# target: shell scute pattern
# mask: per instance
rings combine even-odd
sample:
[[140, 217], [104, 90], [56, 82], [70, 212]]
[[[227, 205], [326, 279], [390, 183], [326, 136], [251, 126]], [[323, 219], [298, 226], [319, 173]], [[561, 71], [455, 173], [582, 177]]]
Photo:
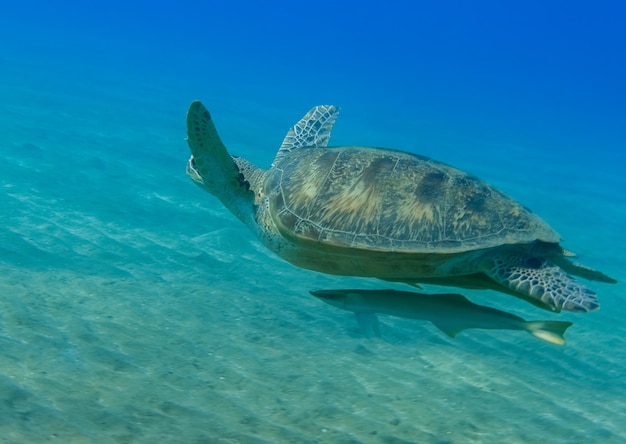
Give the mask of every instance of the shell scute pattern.
[[314, 148], [291, 152], [289, 157], [275, 167], [275, 172], [266, 189], [274, 216], [281, 231], [300, 238], [328, 243], [333, 245], [387, 251], [414, 251], [469, 250], [495, 246], [511, 240], [521, 242], [535, 240], [536, 218], [516, 202], [474, 177], [447, 165], [419, 156], [390, 150], [353, 147]]

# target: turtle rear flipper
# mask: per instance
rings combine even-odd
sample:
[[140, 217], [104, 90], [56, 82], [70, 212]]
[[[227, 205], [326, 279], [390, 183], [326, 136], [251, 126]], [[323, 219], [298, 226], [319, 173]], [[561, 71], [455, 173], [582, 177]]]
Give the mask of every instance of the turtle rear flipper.
[[519, 294], [524, 298], [540, 301], [554, 311], [564, 310], [578, 312], [589, 312], [599, 308], [596, 294], [571, 278], [559, 267], [542, 258], [517, 256], [494, 257], [493, 266], [486, 271], [487, 275], [495, 281]]
[[617, 280], [599, 271], [584, 265], [572, 262], [566, 257], [560, 255], [550, 259], [553, 261], [566, 272], [573, 275], [582, 277], [586, 279], [608, 283], [617, 283]]

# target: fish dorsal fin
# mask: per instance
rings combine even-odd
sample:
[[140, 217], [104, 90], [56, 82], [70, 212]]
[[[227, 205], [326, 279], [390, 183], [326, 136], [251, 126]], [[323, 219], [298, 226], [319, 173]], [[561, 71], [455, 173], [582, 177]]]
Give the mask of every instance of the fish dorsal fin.
[[453, 338], [460, 332], [466, 328], [456, 325], [448, 324], [444, 322], [437, 322], [431, 321], [431, 323], [441, 331], [445, 333], [449, 337]]
[[339, 113], [339, 108], [331, 105], [320, 105], [309, 110], [305, 116], [289, 130], [274, 160], [272, 166], [277, 165], [283, 157], [291, 151], [303, 147], [325, 147], [328, 145], [332, 129]]
[[439, 298], [440, 300], [444, 300], [448, 301], [452, 303], [461, 304], [473, 304], [468, 298], [461, 294], [455, 293], [447, 293], [443, 294], [433, 294], [432, 297], [435, 298]]

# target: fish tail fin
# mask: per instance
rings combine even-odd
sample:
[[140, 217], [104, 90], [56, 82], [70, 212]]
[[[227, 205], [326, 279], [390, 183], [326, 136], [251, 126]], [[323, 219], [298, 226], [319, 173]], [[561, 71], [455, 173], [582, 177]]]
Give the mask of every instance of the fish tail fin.
[[556, 321], [528, 321], [524, 323], [524, 328], [532, 335], [542, 340], [561, 346], [565, 345], [565, 341], [564, 334], [567, 328], [574, 324], [572, 322]]

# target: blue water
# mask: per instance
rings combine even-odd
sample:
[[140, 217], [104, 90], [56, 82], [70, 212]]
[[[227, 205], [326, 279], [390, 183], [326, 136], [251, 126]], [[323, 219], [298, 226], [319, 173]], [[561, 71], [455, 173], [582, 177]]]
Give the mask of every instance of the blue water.
[[[1, 6], [0, 29], [0, 442], [212, 442], [571, 443], [626, 442], [626, 354], [623, 283], [625, 279], [626, 167], [626, 10], [620, 3], [548, 2], [431, 2], [422, 4], [327, 2], [121, 3], [23, 1]], [[548, 313], [514, 298], [489, 291], [463, 291], [472, 301], [506, 310], [529, 319], [572, 320], [565, 348], [543, 343], [522, 332], [470, 330], [451, 340], [427, 323], [383, 316], [383, 340], [363, 338], [352, 316], [310, 297], [307, 290], [322, 288], [382, 288], [380, 282], [322, 275], [293, 267], [271, 254], [214, 198], [193, 185], [183, 172], [189, 153], [185, 140], [185, 111], [193, 99], [201, 99], [212, 112], [222, 138], [232, 152], [268, 168], [287, 130], [313, 105], [329, 103], [343, 107], [330, 144], [380, 145], [424, 154], [474, 173], [532, 208], [561, 233], [564, 247], [578, 253], [581, 261], [618, 279], [618, 285], [588, 283], [599, 294], [602, 310], [590, 314]]]

